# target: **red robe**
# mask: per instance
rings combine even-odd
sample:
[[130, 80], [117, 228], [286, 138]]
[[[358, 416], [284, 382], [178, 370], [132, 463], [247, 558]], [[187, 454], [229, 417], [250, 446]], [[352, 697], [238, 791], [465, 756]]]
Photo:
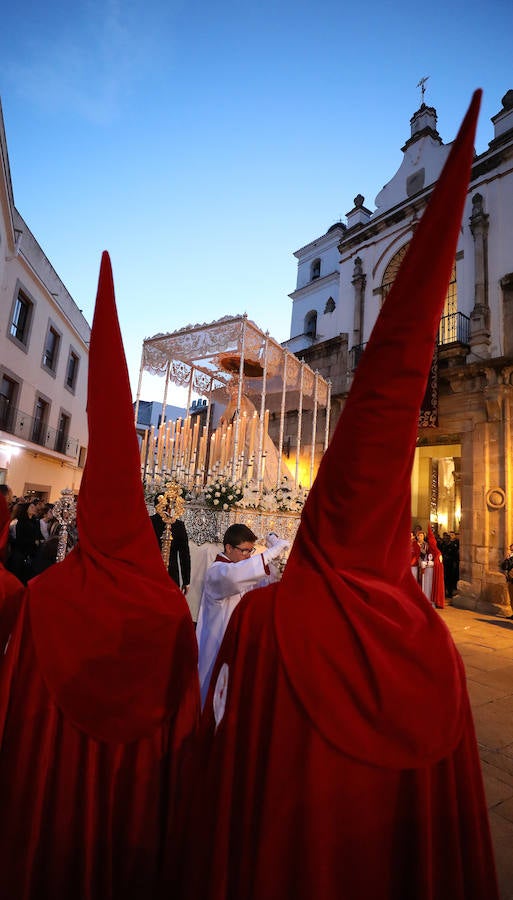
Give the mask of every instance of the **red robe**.
[[164, 567], [144, 501], [130, 387], [115, 304], [109, 255], [103, 254], [90, 346], [88, 384], [89, 447], [77, 505], [79, 544], [66, 558], [30, 581], [0, 671], [0, 890], [5, 900], [150, 900], [160, 888], [164, 896], [173, 897], [175, 856], [181, 837], [179, 818], [183, 766], [199, 714], [199, 690], [196, 637], [185, 598]]
[[[201, 728], [195, 771], [200, 781], [191, 811], [189, 853], [184, 870], [183, 896], [189, 900], [313, 900], [493, 900], [498, 897], [489, 829], [479, 761], [461, 661], [455, 652], [460, 692], [457, 733], [443, 759], [428, 765], [419, 746], [409, 768], [378, 764], [380, 755], [391, 755], [388, 741], [375, 736], [373, 763], [356, 758], [328, 741], [297, 699], [283, 666], [274, 628], [275, 604], [280, 603], [279, 590], [272, 587], [256, 591], [244, 598], [232, 617], [218, 660]], [[435, 611], [418, 598], [432, 629], [433, 651], [447, 651], [452, 639]], [[211, 698], [222, 665], [228, 665], [227, 706], [217, 730]], [[357, 692], [362, 679], [357, 670], [347, 670]], [[414, 700], [404, 719], [415, 717]], [[381, 661], [386, 666], [388, 654], [384, 646]], [[349, 735], [358, 722], [347, 722]]]
[[443, 562], [441, 552], [437, 544], [435, 536], [430, 525], [428, 527], [427, 540], [429, 551], [433, 558], [433, 576], [431, 592], [431, 602], [438, 608], [443, 609], [445, 606], [445, 587]]
[[235, 610], [220, 649], [204, 709], [188, 826], [189, 843], [183, 881], [184, 898], [195, 900], [493, 900], [498, 897], [485, 798], [462, 661], [446, 627], [411, 576], [408, 536], [410, 529], [410, 486], [419, 412], [430, 368], [438, 325], [457, 246], [470, 171], [479, 100], [477, 93], [368, 342], [335, 432], [308, 498], [283, 577], [277, 586], [254, 591]]
[[198, 711], [198, 685], [190, 664], [195, 658], [195, 649], [184, 629], [180, 649], [174, 653], [175, 669], [170, 671], [170, 685], [181, 694], [180, 707], [146, 737], [129, 743], [98, 741], [75, 726], [59, 708], [45, 683], [35, 650], [31, 626], [29, 601], [26, 597], [11, 637], [0, 682], [0, 798], [0, 896], [11, 900], [150, 900], [159, 886], [168, 900], [174, 897], [176, 855], [178, 851], [176, 822], [181, 799], [181, 767], [196, 726]]

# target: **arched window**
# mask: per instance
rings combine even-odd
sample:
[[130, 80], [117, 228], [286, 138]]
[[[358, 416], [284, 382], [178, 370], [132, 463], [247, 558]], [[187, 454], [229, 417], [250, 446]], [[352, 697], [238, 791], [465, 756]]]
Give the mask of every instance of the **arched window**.
[[383, 277], [381, 287], [382, 303], [384, 302], [394, 282], [401, 264], [406, 254], [409, 244], [405, 244], [392, 258], [386, 268]]
[[317, 329], [317, 311], [311, 311], [305, 316], [304, 327], [304, 333], [308, 336], [313, 339], [316, 337]]
[[[443, 310], [439, 334], [439, 340], [440, 344], [445, 344], [457, 340], [457, 321], [458, 317], [457, 310], [457, 292], [456, 265], [454, 262]], [[409, 244], [405, 244], [392, 258], [385, 269], [381, 285], [382, 303], [384, 302], [394, 282], [401, 264], [406, 254]]]
[[314, 280], [320, 277], [321, 267], [321, 261], [319, 257], [312, 262], [311, 267], [311, 280]]

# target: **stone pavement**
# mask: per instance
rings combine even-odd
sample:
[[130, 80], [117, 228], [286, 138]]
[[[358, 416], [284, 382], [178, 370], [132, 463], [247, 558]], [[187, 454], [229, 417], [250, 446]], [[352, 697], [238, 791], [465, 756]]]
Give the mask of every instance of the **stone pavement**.
[[475, 723], [496, 858], [501, 900], [513, 900], [513, 620], [450, 606], [439, 613], [446, 623], [461, 654], [465, 665], [469, 692]]

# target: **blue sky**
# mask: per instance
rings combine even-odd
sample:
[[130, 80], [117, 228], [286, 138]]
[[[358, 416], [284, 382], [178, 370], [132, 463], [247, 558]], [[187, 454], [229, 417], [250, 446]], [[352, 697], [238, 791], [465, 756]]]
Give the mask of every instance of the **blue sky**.
[[[295, 287], [296, 263], [292, 253], [344, 217], [359, 192], [368, 207], [399, 166], [411, 116], [420, 104], [419, 78], [429, 75], [425, 100], [437, 110], [439, 132], [445, 144], [453, 140], [474, 88], [485, 90], [475, 150], [483, 152], [494, 135], [490, 118], [501, 109], [501, 98], [513, 84], [511, 61], [513, 6], [509, 0], [454, 2], [344, 4], [330, 0], [244, 3], [227, 0], [147, 0], [27, 3], [19, 11], [12, 3], [2, 11], [0, 41], [0, 85], [16, 205], [83, 313], [91, 321], [102, 249], [111, 253], [119, 314], [133, 390], [136, 386], [143, 338], [155, 333], [245, 312], [280, 342], [289, 337], [291, 302], [288, 295]], [[161, 399], [161, 382], [144, 378], [143, 399]]]

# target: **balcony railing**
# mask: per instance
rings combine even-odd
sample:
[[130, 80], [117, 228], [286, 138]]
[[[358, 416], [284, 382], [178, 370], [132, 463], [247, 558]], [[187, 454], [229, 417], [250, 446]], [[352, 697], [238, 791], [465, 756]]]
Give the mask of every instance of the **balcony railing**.
[[[438, 337], [438, 347], [455, 343], [466, 345], [470, 345], [470, 318], [459, 311], [443, 317], [440, 322]], [[350, 371], [355, 371], [366, 346], [366, 342], [358, 345], [353, 346], [349, 352]]]
[[63, 432], [48, 426], [42, 421], [31, 416], [17, 408], [13, 407], [4, 397], [0, 397], [0, 430], [70, 457], [77, 457], [79, 452], [79, 439], [67, 437]]
[[439, 346], [455, 343], [469, 345], [470, 337], [470, 318], [459, 311], [442, 317], [439, 328], [438, 337], [438, 342]]

